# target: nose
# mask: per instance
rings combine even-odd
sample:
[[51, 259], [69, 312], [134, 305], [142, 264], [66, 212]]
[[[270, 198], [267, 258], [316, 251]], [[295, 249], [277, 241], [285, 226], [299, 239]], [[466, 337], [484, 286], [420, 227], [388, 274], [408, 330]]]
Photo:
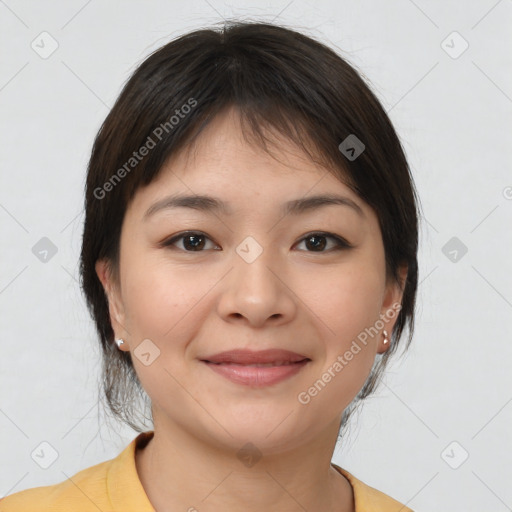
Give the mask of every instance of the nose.
[[275, 253], [265, 249], [253, 261], [246, 259], [235, 252], [232, 259], [232, 270], [228, 273], [221, 289], [221, 296], [218, 306], [218, 311], [225, 321], [245, 323], [253, 327], [261, 327], [268, 323], [274, 327], [290, 321], [296, 315], [297, 298], [293, 291], [293, 284], [291, 274], [285, 269], [285, 262], [278, 261]]

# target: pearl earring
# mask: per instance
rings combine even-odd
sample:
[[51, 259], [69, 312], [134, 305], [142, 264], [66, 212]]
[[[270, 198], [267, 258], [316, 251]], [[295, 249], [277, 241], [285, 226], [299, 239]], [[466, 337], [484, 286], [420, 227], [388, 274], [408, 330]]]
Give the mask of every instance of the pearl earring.
[[118, 347], [119, 349], [123, 343], [124, 345], [124, 340], [120, 339], [118, 339], [115, 341]]
[[383, 330], [384, 340], [383, 342], [385, 346], [387, 344], [389, 340], [388, 339], [388, 334], [386, 330]]

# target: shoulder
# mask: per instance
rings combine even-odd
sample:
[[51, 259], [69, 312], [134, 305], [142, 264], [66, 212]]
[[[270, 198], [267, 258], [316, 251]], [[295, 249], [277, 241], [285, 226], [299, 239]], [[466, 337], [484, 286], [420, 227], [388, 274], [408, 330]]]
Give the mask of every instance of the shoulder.
[[57, 484], [28, 489], [10, 495], [0, 500], [0, 512], [99, 512], [110, 512], [114, 510], [134, 510], [138, 512], [155, 512], [152, 507], [138, 478], [134, 455], [137, 447], [142, 447], [153, 437], [153, 431], [141, 433], [126, 446], [117, 457], [100, 463], [85, 469]]
[[89, 512], [101, 510], [107, 512], [111, 511], [106, 484], [107, 476], [112, 460], [108, 460], [85, 469], [57, 484], [23, 490], [7, 496], [0, 500], [0, 512], [23, 512], [27, 511], [36, 512]]
[[333, 465], [341, 474], [347, 478], [353, 488], [355, 505], [355, 512], [413, 512], [412, 510], [388, 495], [366, 484], [347, 471], [334, 464]]

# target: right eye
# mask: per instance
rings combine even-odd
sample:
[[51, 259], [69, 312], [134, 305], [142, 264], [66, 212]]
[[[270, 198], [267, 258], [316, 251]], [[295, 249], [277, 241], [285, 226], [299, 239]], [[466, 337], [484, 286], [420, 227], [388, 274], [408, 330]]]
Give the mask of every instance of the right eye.
[[[184, 232], [164, 241], [161, 245], [172, 249], [177, 248], [186, 252], [203, 252], [204, 247], [206, 244], [205, 240], [211, 241], [211, 239], [203, 233], [199, 232], [187, 231], [189, 232]], [[182, 240], [184, 241], [182, 247], [176, 247], [176, 243]]]

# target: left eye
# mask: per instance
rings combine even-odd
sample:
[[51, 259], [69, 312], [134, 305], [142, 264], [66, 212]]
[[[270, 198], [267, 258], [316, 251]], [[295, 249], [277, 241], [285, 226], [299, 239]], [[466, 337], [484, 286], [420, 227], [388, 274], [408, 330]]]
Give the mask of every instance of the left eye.
[[[313, 249], [307, 252], [329, 252], [324, 250], [328, 244], [325, 240], [329, 240], [333, 241], [334, 247], [330, 248], [333, 250], [347, 249], [352, 247], [346, 240], [331, 233], [316, 232], [309, 234], [302, 238], [298, 245], [303, 242], [308, 249]], [[200, 232], [187, 232], [176, 236], [163, 242], [162, 246], [168, 247], [176, 245], [178, 241], [183, 241], [182, 247], [176, 247], [187, 252], [203, 252], [207, 240], [213, 243], [209, 237]], [[219, 246], [212, 244], [216, 247]]]
[[312, 252], [329, 252], [327, 251], [323, 251], [327, 244], [324, 240], [329, 239], [334, 241], [334, 246], [331, 250], [338, 250], [350, 248], [351, 246], [347, 241], [335, 235], [328, 233], [321, 233], [312, 233], [305, 236], [301, 241], [301, 243], [305, 243], [307, 246], [315, 248]]

